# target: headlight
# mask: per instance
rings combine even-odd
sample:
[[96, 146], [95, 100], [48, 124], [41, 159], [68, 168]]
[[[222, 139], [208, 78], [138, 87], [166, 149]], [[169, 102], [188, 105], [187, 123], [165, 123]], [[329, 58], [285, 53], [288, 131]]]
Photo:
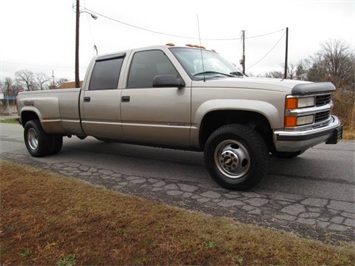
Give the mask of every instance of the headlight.
[[287, 95], [286, 101], [285, 108], [286, 106], [285, 119], [284, 123], [285, 127], [293, 127], [302, 126], [306, 125], [311, 124], [314, 122], [314, 115], [304, 115], [300, 114], [296, 115], [291, 113], [292, 110], [305, 108], [310, 107], [314, 107], [315, 105], [315, 97], [311, 96], [306, 97], [288, 96]]
[[286, 109], [295, 109], [309, 107], [313, 107], [315, 104], [315, 98], [313, 97], [294, 97], [290, 96], [286, 98]]
[[313, 107], [315, 104], [315, 98], [313, 97], [308, 97], [304, 98], [298, 98], [298, 108], [311, 107]]
[[299, 116], [301, 117], [293, 116], [286, 116], [285, 119], [285, 127], [292, 127], [301, 126], [309, 124], [312, 124], [314, 120], [314, 115], [309, 115], [307, 116]]
[[309, 116], [305, 116], [297, 117], [297, 126], [305, 125], [310, 124], [312, 124], [314, 120], [314, 115], [307, 115]]

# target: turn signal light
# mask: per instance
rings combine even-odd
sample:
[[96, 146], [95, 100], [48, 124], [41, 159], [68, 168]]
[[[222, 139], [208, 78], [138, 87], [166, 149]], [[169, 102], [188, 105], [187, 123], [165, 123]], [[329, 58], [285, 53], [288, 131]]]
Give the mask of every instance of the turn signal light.
[[295, 116], [286, 116], [285, 119], [285, 127], [293, 127], [297, 126], [297, 117]]
[[298, 98], [286, 98], [286, 109], [297, 109], [298, 107]]

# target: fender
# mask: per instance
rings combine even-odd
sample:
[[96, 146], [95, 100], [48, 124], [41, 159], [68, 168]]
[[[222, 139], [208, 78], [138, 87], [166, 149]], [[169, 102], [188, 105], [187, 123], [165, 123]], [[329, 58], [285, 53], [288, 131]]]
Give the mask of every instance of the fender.
[[48, 97], [34, 98], [30, 98], [26, 98], [20, 99], [20, 106], [24, 106], [21, 109], [21, 119], [23, 122], [23, 127], [25, 121], [23, 121], [25, 113], [30, 112], [35, 113], [38, 117], [41, 123], [43, 130], [47, 133], [61, 133], [65, 130], [62, 128], [59, 109], [59, 103], [57, 97]]
[[255, 100], [226, 99], [216, 99], [207, 101], [200, 105], [196, 111], [195, 116], [193, 120], [193, 125], [199, 128], [203, 118], [207, 113], [215, 111], [229, 110], [242, 111], [246, 111], [258, 113], [264, 116], [268, 121], [272, 129], [273, 128], [281, 128], [282, 126], [283, 117], [281, 117], [276, 107], [271, 104], [267, 102]]

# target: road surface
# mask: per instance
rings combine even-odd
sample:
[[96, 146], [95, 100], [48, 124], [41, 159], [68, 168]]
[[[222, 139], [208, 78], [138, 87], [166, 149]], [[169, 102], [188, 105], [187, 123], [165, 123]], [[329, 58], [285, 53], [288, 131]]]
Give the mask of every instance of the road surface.
[[82, 140], [75, 138], [64, 138], [64, 147], [58, 155], [41, 158], [34, 158], [29, 155], [23, 142], [23, 128], [18, 125], [0, 123], [0, 153], [1, 159], [39, 167], [77, 178], [118, 191], [168, 203], [179, 207], [206, 212], [215, 215], [230, 217], [241, 222], [250, 223], [294, 232], [300, 235], [314, 238], [324, 241], [332, 241], [342, 240], [355, 242], [355, 141], [343, 141], [336, 145], [320, 145], [310, 149], [296, 159], [282, 159], [272, 158], [268, 175], [257, 187], [247, 192], [230, 191], [217, 186], [209, 176], [204, 166], [202, 153], [155, 148], [131, 145], [101, 142], [93, 138]]

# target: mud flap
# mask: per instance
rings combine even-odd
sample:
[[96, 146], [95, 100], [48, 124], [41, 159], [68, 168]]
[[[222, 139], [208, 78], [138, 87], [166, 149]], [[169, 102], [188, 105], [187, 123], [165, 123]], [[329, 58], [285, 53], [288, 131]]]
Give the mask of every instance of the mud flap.
[[336, 144], [342, 139], [343, 135], [343, 126], [339, 126], [341, 127], [336, 128], [333, 132], [332, 136], [326, 141], [326, 144]]

